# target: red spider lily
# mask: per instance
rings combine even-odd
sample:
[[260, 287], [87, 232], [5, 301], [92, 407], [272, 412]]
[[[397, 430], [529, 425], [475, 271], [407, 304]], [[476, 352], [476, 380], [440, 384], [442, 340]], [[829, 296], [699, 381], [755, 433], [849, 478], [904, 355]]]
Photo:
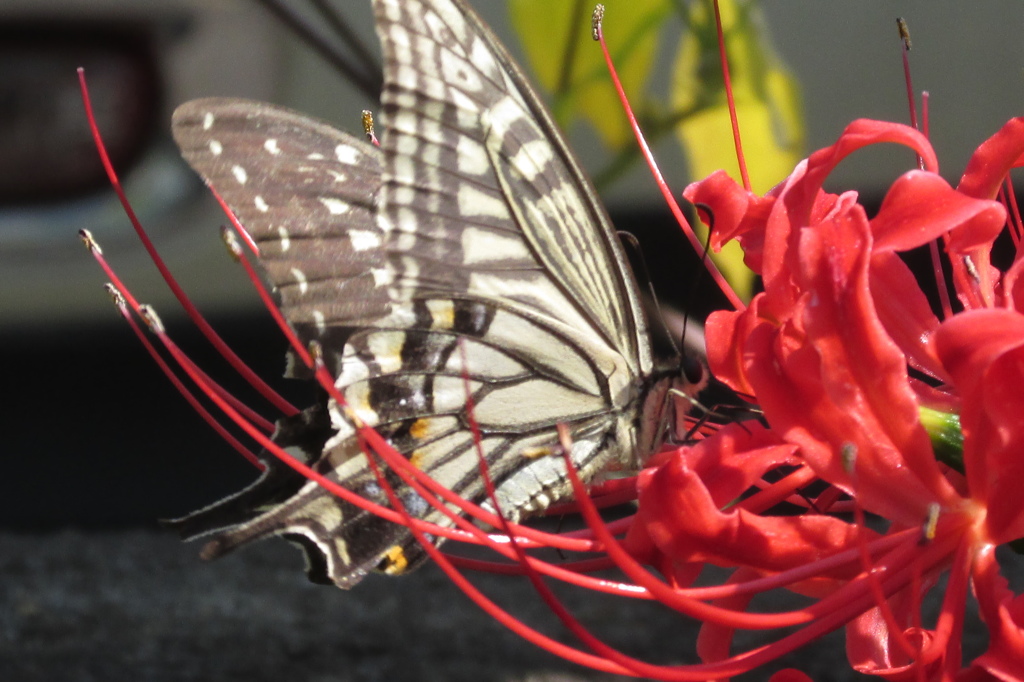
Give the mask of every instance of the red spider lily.
[[[690, 446], [661, 454], [635, 479], [613, 485], [615, 501], [639, 494], [637, 515], [612, 525], [602, 521], [582, 485], [576, 488], [580, 507], [591, 529], [583, 534], [550, 535], [515, 525], [455, 498], [422, 475], [369, 429], [362, 431], [367, 446], [432, 505], [455, 504], [466, 514], [503, 531], [489, 535], [454, 514], [455, 531], [416, 521], [392, 495], [392, 509], [371, 505], [276, 450], [254, 418], [242, 412], [170, 345], [169, 350], [215, 404], [268, 450], [336, 494], [410, 527], [419, 538], [426, 532], [490, 547], [508, 561], [499, 566], [448, 557], [424, 540], [430, 554], [481, 606], [532, 641], [560, 655], [601, 670], [660, 679], [717, 679], [748, 671], [846, 625], [849, 657], [854, 669], [895, 679], [1020, 679], [1024, 664], [1024, 605], [999, 573], [994, 547], [1024, 536], [1024, 520], [1012, 487], [1024, 483], [1013, 449], [1022, 362], [1017, 349], [1023, 340], [1017, 264], [1002, 274], [991, 265], [991, 245], [1004, 228], [1007, 212], [993, 197], [1024, 149], [1024, 124], [1015, 120], [978, 150], [957, 190], [938, 177], [936, 156], [921, 133], [895, 124], [861, 121], [852, 124], [836, 144], [813, 155], [770, 195], [755, 197], [721, 174], [691, 186], [686, 196], [713, 209], [716, 245], [735, 237], [745, 247], [748, 264], [764, 278], [765, 290], [745, 311], [717, 314], [707, 323], [711, 366], [718, 377], [762, 406], [764, 422], [730, 425]], [[659, 667], [629, 658], [597, 640], [579, 625], [538, 578], [540, 574], [626, 596], [655, 600], [706, 623], [697, 646], [704, 665]], [[830, 195], [820, 189], [829, 171], [852, 151], [879, 142], [903, 143], [919, 155], [925, 170], [909, 172], [895, 182], [878, 215], [870, 221], [854, 194]], [[588, 650], [570, 648], [535, 632], [502, 611], [465, 581], [457, 567], [524, 573]], [[942, 238], [963, 312], [936, 317], [913, 276], [896, 253]], [[972, 587], [991, 635], [989, 650], [961, 672], [960, 645], [967, 588]], [[799, 610], [765, 615], [746, 611], [752, 597], [781, 587], [818, 600]], [[799, 628], [767, 645], [731, 656], [734, 630]], [[947, 571], [949, 578], [940, 618], [927, 628], [917, 612], [924, 594]], [[599, 559], [558, 566], [526, 553], [537, 546], [598, 553]], [[726, 584], [698, 589], [690, 586], [706, 564], [734, 570]], [[592, 579], [583, 572], [615, 563], [631, 582]], [[341, 403], [331, 379], [293, 338], [296, 352], [315, 367], [323, 388]], [[936, 440], [962, 438], [948, 463], [938, 463]], [[800, 505], [807, 513], [782, 517], [771, 513], [782, 502]], [[864, 511], [889, 524], [867, 528]], [[810, 484], [829, 484], [810, 499]], [[852, 512], [852, 519], [824, 512]]]
[[[788, 588], [835, 605], [809, 626], [826, 630], [847, 623], [847, 652], [854, 669], [895, 679], [1022, 679], [1024, 675], [1024, 598], [1010, 591], [996, 561], [994, 548], [1024, 536], [1024, 510], [1015, 494], [1024, 483], [1024, 462], [1019, 449], [1024, 421], [1024, 329], [1019, 280], [1022, 258], [1002, 273], [991, 264], [992, 246], [1007, 222], [1007, 210], [994, 197], [1024, 151], [1024, 119], [1015, 119], [978, 148], [956, 190], [938, 175], [935, 154], [923, 135], [903, 125], [863, 120], [852, 123], [835, 144], [812, 155], [766, 197], [753, 196], [721, 173], [690, 186], [684, 194], [714, 211], [714, 244], [738, 238], [749, 265], [763, 277], [764, 289], [746, 310], [712, 314], [706, 327], [712, 373], [759, 404], [767, 427], [731, 427], [666, 457], [639, 475], [639, 511], [629, 533], [628, 548], [667, 574], [685, 574], [694, 561], [737, 568], [736, 577], [805, 574]], [[919, 155], [923, 168], [897, 178], [873, 220], [851, 193], [832, 195], [821, 190], [824, 179], [841, 160], [858, 148], [886, 141], [906, 145]], [[962, 311], [937, 318], [913, 275], [896, 254], [938, 239], [945, 245]], [[778, 496], [764, 499], [760, 493], [729, 506], [760, 474], [783, 463], [797, 465], [787, 477], [816, 478], [832, 487], [808, 505], [814, 513], [785, 517], [764, 515]], [[988, 651], [961, 671], [960, 641], [969, 586], [992, 636]], [[917, 610], [925, 593], [948, 571], [948, 582], [939, 618], [926, 627]], [[933, 441], [955, 429], [957, 414], [963, 443], [952, 466], [938, 461]], [[710, 661], [726, 655], [731, 629], [710, 624], [702, 652]], [[838, 491], [854, 504], [854, 521], [824, 514]], [[883, 531], [867, 530], [862, 511], [888, 522]], [[849, 551], [860, 553], [860, 562], [836, 564], [835, 558]], [[904, 538], [882, 549], [883, 538]]]

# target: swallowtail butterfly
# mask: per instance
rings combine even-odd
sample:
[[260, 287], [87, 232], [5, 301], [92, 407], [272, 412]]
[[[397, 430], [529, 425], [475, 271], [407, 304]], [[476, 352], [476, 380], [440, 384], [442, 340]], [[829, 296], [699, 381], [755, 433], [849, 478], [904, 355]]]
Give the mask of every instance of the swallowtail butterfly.
[[[378, 147], [301, 115], [272, 105], [234, 99], [205, 99], [186, 103], [173, 114], [173, 134], [187, 161], [220, 194], [260, 246], [262, 263], [279, 293], [284, 314], [304, 342], [317, 341], [340, 390], [357, 413], [414, 463], [463, 498], [485, 503], [476, 447], [467, 422], [467, 374], [482, 444], [505, 514], [518, 520], [570, 495], [562, 458], [526, 456], [557, 442], [556, 425], [566, 423], [573, 437], [572, 461], [585, 478], [615, 463], [634, 465], [654, 448], [669, 386], [681, 380], [677, 355], [656, 362], [636, 282], [606, 213], [540, 99], [492, 32], [463, 0], [372, 0], [385, 63]], [[406, 529], [354, 507], [271, 460], [269, 469], [248, 489], [176, 522], [185, 536], [213, 535], [203, 554], [213, 557], [254, 539], [281, 534], [304, 547], [310, 579], [350, 587], [373, 569], [399, 574], [421, 563], [426, 555]], [[322, 403], [278, 424], [275, 442], [298, 451], [319, 471], [375, 502], [387, 501], [355, 439], [353, 427], [326, 396]], [[397, 492], [412, 514], [441, 524], [449, 521], [395, 477]]]

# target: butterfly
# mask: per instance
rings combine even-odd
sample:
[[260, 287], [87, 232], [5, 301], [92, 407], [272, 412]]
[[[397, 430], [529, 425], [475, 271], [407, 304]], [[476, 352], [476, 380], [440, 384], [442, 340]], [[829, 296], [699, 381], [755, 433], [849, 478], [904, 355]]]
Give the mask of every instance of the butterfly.
[[[662, 435], [669, 389], [683, 381], [675, 351], [656, 358], [638, 286], [606, 212], [544, 105], [492, 31], [463, 0], [373, 0], [377, 31], [383, 46], [384, 82], [379, 115], [380, 147], [287, 109], [239, 99], [205, 99], [185, 103], [173, 115], [173, 135], [188, 163], [216, 190], [257, 242], [263, 267], [279, 295], [283, 314], [304, 343], [316, 341], [350, 408], [421, 469], [465, 499], [486, 503], [475, 438], [469, 427], [468, 397], [502, 512], [515, 521], [572, 496], [563, 459], [530, 455], [558, 445], [558, 424], [571, 432], [573, 465], [586, 480], [610, 466], [634, 466], [653, 450]], [[280, 534], [304, 548], [309, 579], [349, 588], [372, 570], [401, 574], [424, 562], [425, 553], [408, 531], [338, 498], [271, 460], [268, 469], [250, 488], [175, 522], [185, 537], [210, 535], [203, 556], [216, 557], [246, 542]], [[387, 505], [387, 498], [358, 444], [354, 427], [327, 394], [298, 416], [279, 421], [274, 438], [329, 478], [373, 501]], [[392, 474], [387, 477], [411, 515], [445, 525], [451, 522]]]

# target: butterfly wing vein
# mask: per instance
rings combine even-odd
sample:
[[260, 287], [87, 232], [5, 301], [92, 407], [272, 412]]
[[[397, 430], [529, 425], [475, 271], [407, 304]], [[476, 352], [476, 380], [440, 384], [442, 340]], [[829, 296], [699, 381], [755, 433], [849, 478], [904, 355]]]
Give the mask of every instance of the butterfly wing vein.
[[[542, 104], [490, 30], [461, 0], [373, 0], [383, 50], [385, 83], [381, 99], [379, 148], [299, 114], [266, 104], [226, 99], [196, 100], [176, 111], [172, 130], [185, 158], [222, 197], [256, 241], [267, 276], [278, 291], [285, 316], [305, 342], [317, 340], [347, 402], [403, 455], [461, 497], [486, 503], [467, 412], [470, 397], [483, 452], [498, 484], [502, 511], [516, 519], [569, 494], [563, 465], [557, 457], [530, 459], [524, 453], [557, 443], [556, 424], [567, 423], [574, 437], [573, 463], [588, 477], [612, 459], [631, 455], [642, 383], [651, 371], [651, 352], [634, 282], [607, 216]], [[407, 532], [272, 464], [266, 473], [247, 490], [177, 522], [186, 535], [214, 534], [205, 551], [210, 557], [260, 537], [285, 534], [306, 549], [310, 578], [348, 588], [374, 567], [398, 574], [418, 564], [424, 556]], [[323, 474], [375, 502], [386, 504], [386, 496], [368, 467], [350, 425], [332, 400], [325, 400], [279, 426], [275, 441], [296, 451]], [[387, 477], [412, 515], [449, 526], [451, 521], [388, 471]]]

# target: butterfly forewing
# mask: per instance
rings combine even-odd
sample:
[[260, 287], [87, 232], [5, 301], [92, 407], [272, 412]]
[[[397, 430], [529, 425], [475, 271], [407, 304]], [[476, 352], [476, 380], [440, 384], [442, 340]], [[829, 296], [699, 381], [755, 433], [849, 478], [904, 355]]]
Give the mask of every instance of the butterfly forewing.
[[[557, 424], [569, 426], [575, 465], [588, 477], [611, 461], [634, 456], [638, 415], [652, 365], [650, 345], [634, 282], [607, 217], [544, 108], [489, 29], [459, 0], [374, 0], [377, 28], [383, 45], [385, 84], [382, 99], [380, 149], [314, 121], [271, 105], [233, 100], [202, 100], [184, 105], [175, 115], [174, 132], [186, 158], [222, 197], [261, 246], [261, 260], [280, 295], [285, 316], [306, 340], [317, 339], [349, 405], [415, 465], [464, 498], [488, 505], [478, 468], [478, 445], [497, 483], [502, 512], [514, 519], [541, 509], [570, 492], [560, 458], [527, 456], [558, 444]], [[311, 577], [348, 587], [373, 567], [400, 573], [423, 560], [408, 533], [273, 465], [252, 488], [180, 522], [187, 535], [218, 531], [206, 552], [212, 556], [255, 538], [279, 533], [297, 539], [307, 551]], [[295, 447], [324, 474], [377, 503], [387, 503], [346, 418], [330, 399], [281, 424], [274, 439]], [[411, 514], [442, 524], [451, 521], [389, 473], [389, 478]], [[471, 419], [478, 427], [479, 443], [468, 427]]]
[[[540, 102], [500, 44], [472, 10], [459, 3], [386, 0], [375, 3], [378, 31], [382, 37], [386, 74], [381, 117], [385, 124], [381, 143], [388, 159], [381, 201], [382, 227], [402, 233], [407, 248], [399, 249], [400, 262], [395, 263], [401, 289], [409, 295], [431, 287], [521, 303], [528, 312], [568, 322], [574, 329], [604, 342], [624, 361], [643, 364], [631, 371], [649, 371], [650, 359], [643, 317], [637, 313], [636, 288], [605, 213]], [[462, 268], [451, 269], [452, 259], [461, 259]]]

